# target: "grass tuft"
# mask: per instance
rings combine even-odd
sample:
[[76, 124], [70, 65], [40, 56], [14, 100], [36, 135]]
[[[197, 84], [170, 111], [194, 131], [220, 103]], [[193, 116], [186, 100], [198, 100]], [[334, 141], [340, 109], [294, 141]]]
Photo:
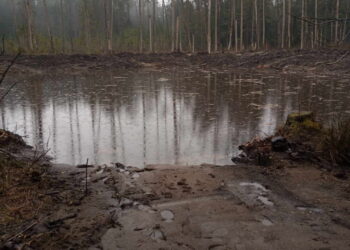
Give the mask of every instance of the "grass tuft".
[[345, 166], [350, 167], [350, 119], [339, 119], [334, 121], [333, 121], [329, 129], [325, 133], [323, 144], [323, 151], [328, 154], [328, 156], [333, 163], [341, 166]]

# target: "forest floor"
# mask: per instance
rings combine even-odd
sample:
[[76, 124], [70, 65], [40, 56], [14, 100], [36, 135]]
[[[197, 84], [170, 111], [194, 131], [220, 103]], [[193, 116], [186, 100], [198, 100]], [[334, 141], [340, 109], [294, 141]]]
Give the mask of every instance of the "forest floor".
[[[350, 249], [350, 171], [338, 168], [330, 168], [304, 157], [306, 152], [301, 144], [289, 152], [274, 152], [270, 154], [272, 163], [265, 166], [259, 166], [252, 162], [244, 164], [221, 166], [210, 165], [190, 166], [168, 165], [149, 165], [142, 169], [117, 163], [109, 166], [88, 166], [87, 180], [84, 166], [55, 165], [49, 166], [46, 157], [37, 160], [39, 155], [22, 143], [20, 139], [7, 132], [2, 132], [10, 138], [5, 145], [0, 143], [1, 149], [2, 168], [12, 162], [6, 173], [7, 187], [0, 195], [0, 249], [138, 249], [260, 249]], [[271, 139], [248, 142], [245, 147], [266, 151]]]
[[[215, 53], [210, 55], [206, 53], [187, 54], [183, 53], [136, 54], [134, 53], [121, 53], [110, 55], [22, 55], [16, 62], [12, 70], [13, 71], [28, 73], [29, 72], [37, 73], [44, 72], [48, 70], [67, 71], [75, 73], [93, 70], [126, 69], [146, 67], [158, 68], [181, 67], [191, 68], [200, 70], [207, 69], [224, 68], [229, 70], [243, 68], [262, 70], [276, 70], [286, 72], [316, 72], [314, 71], [326, 72], [330, 74], [337, 74], [341, 73], [350, 74], [350, 51], [341, 49], [327, 49], [311, 50], [276, 50], [255, 52], [233, 53]], [[11, 56], [0, 56], [0, 68], [4, 68], [12, 58]]]

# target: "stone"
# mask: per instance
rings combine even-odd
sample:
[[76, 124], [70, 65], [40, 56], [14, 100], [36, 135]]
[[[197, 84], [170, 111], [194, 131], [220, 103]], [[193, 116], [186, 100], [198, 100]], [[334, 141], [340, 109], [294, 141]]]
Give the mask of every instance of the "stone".
[[283, 152], [287, 151], [289, 147], [289, 143], [288, 143], [287, 139], [281, 136], [276, 136], [271, 139], [271, 146], [273, 151], [279, 152]]

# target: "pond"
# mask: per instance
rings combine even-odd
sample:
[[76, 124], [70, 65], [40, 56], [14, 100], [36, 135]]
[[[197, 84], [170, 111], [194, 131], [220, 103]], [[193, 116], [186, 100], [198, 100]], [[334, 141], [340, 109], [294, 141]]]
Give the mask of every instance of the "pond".
[[[19, 82], [1, 106], [1, 127], [22, 135], [29, 144], [41, 148], [48, 148], [56, 163], [79, 164], [87, 160], [96, 164], [121, 162], [127, 165], [142, 167], [147, 164], [181, 164], [185, 165], [206, 163], [217, 164], [230, 164], [230, 157], [237, 152], [237, 146], [256, 136], [270, 135], [283, 123], [289, 112], [300, 110], [311, 110], [316, 112], [318, 117], [326, 121], [335, 115], [350, 114], [349, 79], [332, 79], [318, 75], [307, 77], [282, 74], [265, 74], [249, 72], [218, 72], [175, 70], [168, 69], [164, 71], [146, 70], [64, 75], [49, 74], [27, 77]], [[7, 80], [7, 85], [16, 80], [12, 77]]]

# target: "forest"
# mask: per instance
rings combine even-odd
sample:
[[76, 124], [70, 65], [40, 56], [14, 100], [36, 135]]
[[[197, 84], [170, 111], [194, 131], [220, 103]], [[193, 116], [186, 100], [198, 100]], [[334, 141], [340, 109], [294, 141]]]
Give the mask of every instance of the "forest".
[[19, 50], [29, 54], [87, 54], [121, 52], [193, 52], [204, 51], [211, 52], [259, 50], [296, 48], [305, 49], [346, 46], [350, 40], [349, 34], [350, 30], [349, 26], [350, 1], [346, 0], [164, 0], [160, 1], [154, 0], [0, 0], [0, 26], [1, 48], [0, 53], [12, 54]]

